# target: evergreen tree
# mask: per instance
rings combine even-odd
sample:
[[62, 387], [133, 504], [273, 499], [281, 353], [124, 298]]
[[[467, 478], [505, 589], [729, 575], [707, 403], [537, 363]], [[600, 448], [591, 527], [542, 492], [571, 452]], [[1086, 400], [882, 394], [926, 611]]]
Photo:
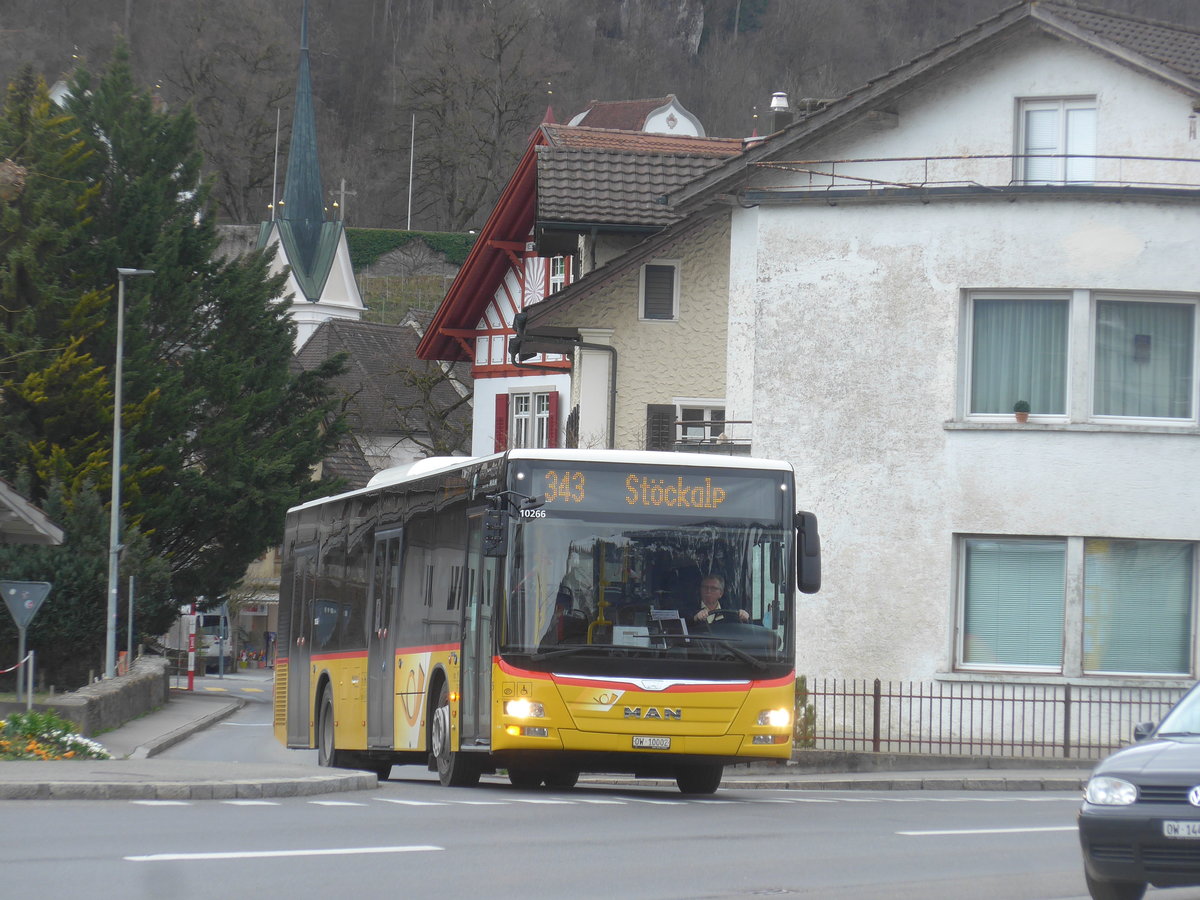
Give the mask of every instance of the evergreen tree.
[[[192, 112], [161, 110], [133, 83], [126, 52], [120, 48], [101, 77], [76, 72], [65, 111], [56, 109], [31, 75], [12, 87], [0, 129], [0, 158], [9, 157], [27, 170], [23, 193], [0, 207], [0, 476], [23, 478], [34, 501], [47, 502], [52, 489], [80, 571], [105, 572], [107, 526], [92, 514], [110, 491], [116, 268], [151, 268], [155, 275], [127, 280], [124, 342], [122, 490], [125, 554], [122, 575], [136, 574], [148, 584], [141, 620], [149, 636], [182, 604], [200, 596], [216, 602], [237, 583], [249, 563], [280, 539], [285, 508], [320, 490], [308, 473], [343, 432], [326, 385], [334, 364], [304, 374], [290, 372], [294, 328], [279, 297], [285, 283], [262, 253], [220, 261]], [[49, 567], [39, 579], [57, 583], [52, 595], [66, 619], [41, 611], [30, 631], [30, 643], [50, 635], [99, 664], [103, 648], [105, 583], [80, 575], [61, 585], [52, 566], [63, 560], [64, 547], [23, 557]], [[8, 578], [13, 552], [0, 550], [0, 572]]]

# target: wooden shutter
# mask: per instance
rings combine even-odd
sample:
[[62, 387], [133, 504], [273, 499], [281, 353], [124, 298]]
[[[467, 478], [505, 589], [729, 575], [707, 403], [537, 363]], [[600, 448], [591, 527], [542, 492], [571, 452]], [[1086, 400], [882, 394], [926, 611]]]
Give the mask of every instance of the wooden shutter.
[[509, 394], [498, 394], [496, 398], [494, 436], [494, 451], [499, 452], [507, 449], [508, 441]]
[[547, 448], [555, 448], [559, 447], [558, 433], [559, 421], [559, 405], [560, 397], [557, 391], [548, 392]]
[[647, 404], [646, 431], [645, 450], [662, 450], [669, 451], [674, 449], [676, 407], [671, 404]]
[[671, 265], [655, 265], [649, 264], [644, 267], [643, 280], [643, 317], [647, 319], [674, 319], [674, 293], [675, 267]]

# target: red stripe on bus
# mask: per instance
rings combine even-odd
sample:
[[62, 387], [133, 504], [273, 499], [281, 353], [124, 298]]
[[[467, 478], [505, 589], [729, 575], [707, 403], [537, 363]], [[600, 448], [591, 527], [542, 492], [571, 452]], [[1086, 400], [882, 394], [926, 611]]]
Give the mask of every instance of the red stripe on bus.
[[[531, 671], [518, 668], [499, 657], [495, 657], [494, 662], [504, 674], [534, 680], [547, 680], [562, 684], [603, 687], [617, 689], [629, 689], [630, 681], [615, 681], [603, 678], [585, 678], [577, 676], [559, 676], [552, 673]], [[707, 683], [703, 684], [673, 684], [660, 693], [714, 692], [740, 688], [741, 684], [725, 683]], [[789, 675], [769, 680], [752, 681], [747, 685], [745, 689], [782, 687], [794, 683], [795, 677], [794, 672]], [[647, 678], [646, 681], [668, 681], [671, 679], [659, 679]]]
[[366, 658], [366, 650], [358, 650], [356, 651], [349, 651], [315, 654], [311, 655], [310, 659], [314, 662], [343, 659]]

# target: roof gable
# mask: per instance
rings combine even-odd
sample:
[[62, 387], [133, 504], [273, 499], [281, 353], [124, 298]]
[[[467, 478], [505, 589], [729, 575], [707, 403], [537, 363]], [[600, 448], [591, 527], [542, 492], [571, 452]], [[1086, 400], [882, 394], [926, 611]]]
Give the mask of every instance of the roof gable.
[[713, 195], [721, 193], [750, 166], [756, 163], [786, 158], [799, 148], [845, 128], [887, 107], [900, 97], [975, 60], [981, 54], [1005, 42], [1040, 33], [1075, 42], [1200, 98], [1200, 80], [1193, 74], [1200, 69], [1200, 32], [1093, 8], [1066, 5], [1048, 0], [1028, 0], [1007, 8], [991, 18], [804, 117], [772, 136], [771, 141], [751, 147], [744, 154], [715, 168], [672, 194], [669, 201], [686, 212]]

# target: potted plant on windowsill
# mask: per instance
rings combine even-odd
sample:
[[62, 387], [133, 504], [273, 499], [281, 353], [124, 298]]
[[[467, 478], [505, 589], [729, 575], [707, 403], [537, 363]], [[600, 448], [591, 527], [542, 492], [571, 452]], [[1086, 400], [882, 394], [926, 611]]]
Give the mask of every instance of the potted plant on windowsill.
[[1013, 410], [1017, 423], [1027, 423], [1030, 412], [1030, 405], [1028, 401], [1024, 400], [1019, 400], [1014, 403]]

